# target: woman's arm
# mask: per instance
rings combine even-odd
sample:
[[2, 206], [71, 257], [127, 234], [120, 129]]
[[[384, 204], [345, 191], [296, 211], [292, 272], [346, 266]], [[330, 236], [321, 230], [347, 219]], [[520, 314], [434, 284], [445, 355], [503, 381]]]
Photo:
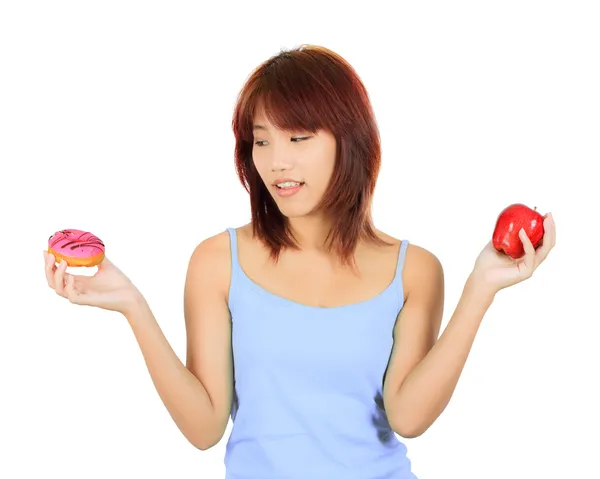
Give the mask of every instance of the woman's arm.
[[157, 392], [179, 429], [192, 445], [202, 450], [210, 448], [220, 440], [226, 428], [230, 411], [232, 392], [232, 362], [231, 357], [230, 318], [223, 286], [230, 279], [224, 277], [230, 266], [228, 240], [218, 235], [201, 243], [193, 253], [188, 269], [185, 290], [185, 314], [187, 334], [187, 367], [180, 360], [166, 339], [146, 301], [141, 298], [137, 308], [126, 316], [138, 343]]
[[[431, 347], [422, 358], [416, 355], [405, 363], [417, 363], [403, 378], [389, 401], [391, 408], [390, 422], [397, 433], [404, 437], [416, 437], [424, 433], [442, 413], [451, 399], [465, 364], [483, 317], [493, 301], [494, 295], [483, 289], [477, 288], [477, 282], [470, 277], [466, 283], [456, 309], [442, 335]], [[414, 340], [419, 334], [411, 334], [410, 330], [430, 330], [432, 324], [439, 326], [442, 314], [439, 297], [443, 297], [443, 275], [441, 267], [433, 258], [428, 258], [426, 271], [422, 273], [421, 281], [413, 287], [412, 292], [407, 299], [406, 309], [399, 317], [399, 321], [405, 321], [404, 328], [400, 325], [400, 333], [406, 341]], [[403, 342], [401, 337], [398, 348], [403, 348]]]
[[441, 320], [444, 296], [442, 267], [434, 255], [423, 248], [413, 247], [409, 258], [408, 251], [406, 262], [411, 264], [407, 272], [410, 288], [406, 303], [399, 315], [394, 335], [398, 342], [393, 351], [389, 371], [391, 377], [388, 385], [384, 385], [384, 402], [393, 428], [403, 437], [416, 437], [426, 431], [445, 409], [453, 393], [466, 361], [482, 319], [499, 291], [529, 279], [546, 258], [556, 244], [556, 230], [552, 213], [544, 215], [543, 225], [544, 233], [541, 245], [536, 249], [523, 229], [518, 232], [525, 254], [517, 260], [497, 251], [491, 239], [480, 253], [466, 283], [456, 309], [448, 325], [439, 340], [435, 341]]

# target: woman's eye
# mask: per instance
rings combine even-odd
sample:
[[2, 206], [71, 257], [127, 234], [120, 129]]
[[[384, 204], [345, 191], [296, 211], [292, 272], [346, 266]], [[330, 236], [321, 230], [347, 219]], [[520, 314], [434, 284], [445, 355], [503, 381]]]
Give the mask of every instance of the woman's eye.
[[[297, 142], [311, 138], [309, 137], [311, 136], [307, 136], [305, 137], [295, 137], [291, 138], [292, 143], [293, 142]], [[255, 142], [256, 147], [257, 146], [265, 146], [262, 144], [266, 142], [264, 141], [259, 141], [261, 140]]]

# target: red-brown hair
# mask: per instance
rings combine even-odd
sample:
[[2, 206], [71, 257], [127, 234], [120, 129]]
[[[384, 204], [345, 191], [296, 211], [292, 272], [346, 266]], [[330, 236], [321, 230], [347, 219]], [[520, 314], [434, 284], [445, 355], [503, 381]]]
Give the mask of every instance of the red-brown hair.
[[283, 50], [260, 65], [252, 72], [239, 94], [233, 117], [232, 126], [235, 137], [235, 166], [239, 179], [250, 196], [253, 233], [271, 250], [271, 258], [277, 261], [281, 248], [299, 249], [288, 227], [287, 219], [279, 210], [255, 168], [252, 156], [254, 115], [260, 108], [275, 127], [287, 131], [309, 131], [314, 133], [322, 128], [335, 136], [337, 144], [335, 167], [328, 189], [317, 208], [325, 213], [333, 223], [326, 242], [328, 249], [335, 248], [342, 263], [355, 265], [353, 255], [358, 239], [364, 238], [380, 244], [388, 244], [376, 235], [371, 217], [371, 202], [381, 164], [381, 152], [379, 132], [367, 91], [352, 66], [337, 54], [326, 48], [312, 45], [304, 45], [290, 50]]

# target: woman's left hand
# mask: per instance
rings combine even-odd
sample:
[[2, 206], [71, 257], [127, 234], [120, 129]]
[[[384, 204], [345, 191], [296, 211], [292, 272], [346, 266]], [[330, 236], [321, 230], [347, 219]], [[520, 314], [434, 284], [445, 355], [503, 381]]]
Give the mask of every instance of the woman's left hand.
[[518, 259], [514, 259], [502, 252], [497, 251], [494, 247], [492, 241], [488, 243], [477, 258], [470, 280], [474, 281], [478, 286], [486, 289], [492, 294], [530, 278], [539, 265], [544, 261], [555, 244], [555, 224], [551, 213], [544, 216], [544, 234], [541, 246], [536, 250], [525, 232], [521, 229], [519, 236], [524, 246], [525, 255]]

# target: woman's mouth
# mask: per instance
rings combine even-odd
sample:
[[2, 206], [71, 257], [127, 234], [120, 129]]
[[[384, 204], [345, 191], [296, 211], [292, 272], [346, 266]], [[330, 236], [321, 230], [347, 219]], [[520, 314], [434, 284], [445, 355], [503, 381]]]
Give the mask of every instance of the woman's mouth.
[[305, 182], [300, 182], [286, 181], [288, 182], [279, 183], [275, 185], [278, 196], [283, 197], [288, 197], [293, 195], [297, 193], [303, 186]]

